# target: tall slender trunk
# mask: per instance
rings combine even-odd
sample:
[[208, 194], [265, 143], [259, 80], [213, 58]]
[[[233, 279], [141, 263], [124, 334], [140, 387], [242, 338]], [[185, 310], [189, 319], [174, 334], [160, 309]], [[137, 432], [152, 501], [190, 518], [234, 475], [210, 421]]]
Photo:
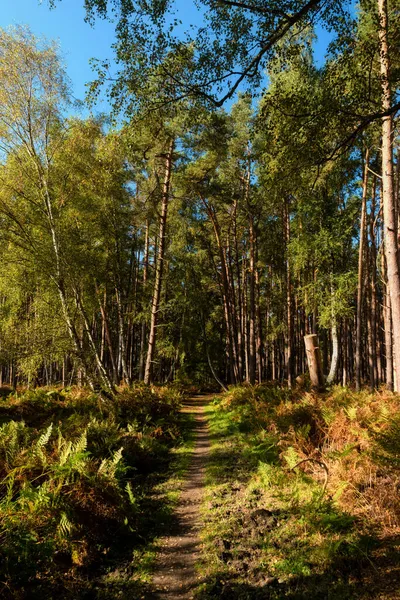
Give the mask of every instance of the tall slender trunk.
[[[95, 389], [95, 384], [93, 378], [89, 375], [81, 343], [71, 316], [69, 310], [61, 264], [61, 250], [53, 210], [52, 200], [47, 181], [39, 162], [35, 161], [35, 163], [41, 187], [44, 208], [50, 230], [55, 261], [55, 271], [56, 275], [52, 277], [57, 289], [61, 304], [62, 310], [69, 334], [73, 343], [79, 365], [79, 371], [86, 379], [91, 389]], [[112, 389], [112, 384], [108, 385], [107, 378], [101, 377], [103, 382], [108, 389]], [[87, 324], [87, 328], [90, 334], [89, 324]]]
[[255, 237], [254, 216], [250, 214], [249, 219], [249, 305], [249, 379], [250, 384], [254, 385], [256, 376], [256, 326], [255, 285], [255, 271], [256, 267], [255, 262]]
[[358, 262], [358, 275], [357, 298], [357, 312], [356, 335], [356, 355], [355, 359], [356, 365], [356, 389], [360, 391], [361, 385], [361, 357], [362, 335], [362, 315], [363, 293], [364, 256], [365, 240], [366, 206], [368, 179], [369, 153], [369, 149], [366, 149], [363, 180], [362, 201], [360, 228], [359, 255]]
[[238, 322], [236, 306], [236, 298], [234, 277], [232, 264], [232, 260], [230, 239], [230, 235], [228, 230], [226, 245], [226, 257], [225, 261], [227, 270], [228, 287], [229, 295], [229, 305], [232, 333], [232, 351], [234, 363], [234, 368], [235, 378], [238, 383], [242, 380], [240, 378], [238, 340]]
[[235, 272], [237, 283], [237, 296], [238, 300], [237, 323], [237, 342], [238, 354], [237, 358], [238, 362], [238, 367], [239, 381], [242, 382], [243, 378], [244, 351], [243, 344], [244, 335], [243, 326], [243, 319], [242, 292], [241, 279], [238, 238], [237, 229], [237, 201], [235, 198], [233, 212], [233, 232], [234, 238], [235, 260]]
[[[94, 381], [88, 371], [85, 358], [83, 351], [81, 339], [77, 331], [74, 323], [70, 314], [68, 303], [63, 281], [59, 279], [56, 284], [65, 321], [67, 325], [68, 332], [72, 341], [78, 365], [78, 375], [85, 378], [88, 383], [90, 388], [94, 391], [95, 387]], [[78, 378], [78, 386], [79, 384], [79, 376]]]
[[151, 309], [151, 320], [147, 355], [145, 368], [144, 381], [147, 384], [151, 383], [156, 343], [156, 336], [158, 321], [160, 301], [161, 290], [163, 279], [164, 262], [166, 239], [166, 229], [171, 180], [173, 159], [174, 143], [171, 139], [166, 157], [165, 172], [163, 185], [159, 235], [159, 246], [157, 258], [154, 288]]
[[213, 227], [221, 265], [221, 269], [219, 273], [221, 281], [221, 289], [223, 305], [226, 330], [229, 369], [231, 382], [234, 383], [239, 383], [239, 377], [238, 364], [234, 337], [233, 318], [233, 312], [231, 309], [231, 294], [229, 280], [229, 269], [222, 241], [221, 230], [214, 207], [207, 202], [205, 198], [200, 197], [204, 205]]
[[291, 266], [289, 253], [290, 235], [290, 219], [289, 200], [287, 198], [284, 205], [284, 234], [286, 253], [286, 304], [287, 326], [286, 349], [286, 361], [287, 371], [288, 387], [291, 388], [293, 384], [294, 373], [293, 338], [294, 325], [293, 308], [293, 298], [291, 276]]
[[121, 294], [118, 288], [115, 288], [116, 300], [117, 304], [118, 320], [118, 324], [119, 342], [121, 361], [123, 377], [124, 377], [125, 383], [129, 385], [130, 381], [127, 365], [126, 359], [127, 355], [125, 334], [124, 327], [124, 319], [122, 303], [121, 298]]
[[386, 382], [387, 388], [392, 392], [394, 387], [393, 376], [393, 353], [392, 330], [392, 320], [390, 300], [387, 278], [386, 262], [384, 254], [382, 254], [381, 261], [382, 277], [384, 282], [383, 305], [384, 335], [385, 354], [386, 374]]
[[249, 338], [248, 305], [248, 291], [247, 268], [247, 258], [244, 252], [242, 263], [242, 275], [243, 313], [243, 329], [244, 333], [245, 367], [245, 376], [247, 382], [250, 378], [249, 347]]
[[337, 372], [339, 359], [339, 342], [337, 324], [337, 320], [335, 312], [335, 308], [334, 304], [335, 300], [335, 291], [333, 283], [333, 275], [331, 275], [331, 325], [332, 347], [332, 351], [330, 369], [329, 373], [326, 380], [327, 384], [332, 384], [335, 380]]
[[[372, 298], [370, 293], [368, 294], [367, 311], [368, 335], [368, 360], [369, 372], [370, 384], [371, 390], [374, 390], [376, 385], [375, 372], [375, 366], [376, 362], [375, 358], [374, 347], [373, 328], [372, 321]], [[370, 285], [368, 285], [369, 293], [370, 291]]]
[[343, 386], [347, 386], [348, 380], [348, 327], [347, 320], [344, 321], [342, 336], [343, 336], [343, 362], [342, 383]]
[[111, 364], [112, 368], [113, 382], [116, 383], [118, 382], [118, 378], [117, 367], [115, 359], [112, 341], [109, 325], [106, 306], [107, 300], [106, 292], [104, 292], [104, 303], [101, 302], [100, 298], [98, 298], [99, 305], [103, 323], [105, 338], [107, 342]]
[[[393, 179], [393, 152], [392, 147], [393, 117], [389, 115], [382, 118], [382, 190], [384, 225], [384, 242], [392, 316], [394, 367], [396, 375], [395, 389], [399, 389], [400, 377], [400, 278], [398, 254], [397, 223], [396, 206]], [[379, 32], [379, 43], [380, 65], [382, 96], [382, 108], [384, 112], [391, 108], [392, 98], [390, 79], [390, 63], [388, 33], [388, 9], [387, 0], [378, 0]]]
[[88, 317], [85, 309], [83, 303], [81, 296], [78, 290], [74, 288], [75, 299], [75, 303], [78, 310], [82, 318], [84, 325], [86, 336], [93, 354], [94, 360], [100, 376], [100, 379], [105, 389], [109, 390], [113, 390], [113, 385], [101, 360], [90, 326]]
[[[145, 363], [145, 352], [146, 332], [147, 328], [145, 319], [143, 317], [141, 328], [140, 348], [139, 369], [139, 380], [143, 381], [144, 377]], [[144, 253], [143, 274], [143, 294], [146, 294], [147, 281], [148, 277], [149, 257], [149, 221], [150, 220], [146, 219], [145, 236], [145, 249]]]
[[257, 329], [256, 342], [257, 370], [258, 382], [262, 384], [263, 376], [263, 355], [262, 351], [263, 345], [263, 331], [261, 314], [260, 297], [260, 276], [258, 266], [258, 230], [259, 229], [255, 228], [255, 279], [256, 301], [256, 323]]
[[373, 182], [370, 217], [369, 221], [370, 243], [370, 286], [371, 308], [370, 312], [371, 322], [371, 334], [372, 354], [371, 359], [375, 385], [379, 385], [380, 371], [380, 365], [378, 364], [380, 360], [380, 354], [377, 350], [377, 328], [378, 316], [377, 285], [377, 254], [375, 228], [376, 194], [376, 177], [374, 177]]

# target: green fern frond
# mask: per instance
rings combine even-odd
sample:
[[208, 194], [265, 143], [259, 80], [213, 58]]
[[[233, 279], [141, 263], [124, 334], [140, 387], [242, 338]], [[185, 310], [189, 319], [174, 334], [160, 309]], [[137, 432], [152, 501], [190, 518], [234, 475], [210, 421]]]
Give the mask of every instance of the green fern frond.
[[63, 512], [62, 511], [60, 521], [58, 527], [59, 533], [64, 537], [68, 536], [72, 531], [73, 529], [73, 524], [68, 518], [67, 513]]
[[114, 454], [112, 461], [113, 466], [117, 466], [120, 461], [122, 457], [123, 447], [120, 447]]
[[127, 492], [130, 504], [133, 506], [136, 504], [136, 499], [133, 493], [130, 482], [129, 481], [126, 485], [126, 492]]
[[68, 460], [71, 453], [72, 447], [72, 441], [67, 441], [69, 442], [65, 442], [65, 444], [63, 448], [59, 459], [59, 463], [61, 466], [66, 464], [67, 460]]
[[85, 451], [87, 447], [87, 430], [85, 430], [74, 445], [73, 444], [72, 452], [75, 454], [79, 454]]
[[36, 449], [40, 449], [44, 448], [47, 444], [50, 438], [52, 431], [53, 427], [53, 423], [51, 423], [47, 429], [39, 438], [36, 444]]

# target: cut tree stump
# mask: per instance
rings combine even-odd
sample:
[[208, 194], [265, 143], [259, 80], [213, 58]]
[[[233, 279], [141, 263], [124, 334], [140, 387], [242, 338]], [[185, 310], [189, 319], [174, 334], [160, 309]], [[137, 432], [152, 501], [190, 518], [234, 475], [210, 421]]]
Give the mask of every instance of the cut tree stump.
[[310, 376], [312, 388], [318, 391], [323, 391], [325, 388], [325, 380], [322, 369], [322, 364], [321, 355], [318, 338], [317, 334], [312, 334], [304, 336], [305, 345]]

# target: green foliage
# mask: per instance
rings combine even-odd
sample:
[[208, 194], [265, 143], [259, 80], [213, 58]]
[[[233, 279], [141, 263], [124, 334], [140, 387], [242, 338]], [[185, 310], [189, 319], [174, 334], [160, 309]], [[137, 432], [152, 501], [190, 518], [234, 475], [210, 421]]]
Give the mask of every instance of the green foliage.
[[[380, 470], [380, 464], [398, 469], [395, 446], [397, 424], [381, 421], [380, 408], [388, 400], [388, 396], [341, 391], [338, 387], [318, 400], [309, 394], [258, 386], [233, 388], [209, 408], [212, 451], [207, 477], [207, 497], [204, 505], [205, 523], [203, 568], [207, 578], [198, 598], [239, 597], [244, 592], [250, 597], [257, 597], [260, 581], [268, 581], [268, 596], [273, 600], [283, 598], [330, 597], [334, 598], [367, 597], [372, 586], [376, 595], [381, 587], [381, 574], [378, 559], [385, 547], [386, 516], [389, 512], [394, 521], [398, 506], [397, 493], [393, 487], [396, 477], [394, 472], [383, 495], [370, 481]], [[328, 470], [327, 491], [321, 499], [321, 490], [324, 485], [324, 470], [314, 460], [324, 462]], [[370, 429], [366, 439], [365, 433], [373, 422], [380, 435]], [[371, 564], [376, 565], [376, 576], [371, 582]], [[384, 474], [375, 485], [387, 485]], [[353, 587], [352, 576], [358, 572], [357, 587]], [[301, 459], [310, 459], [292, 471]], [[391, 564], [394, 569], [399, 557], [395, 555]], [[265, 444], [267, 452], [263, 457], [259, 452]], [[353, 477], [344, 480], [351, 468]], [[393, 398], [394, 406], [398, 407], [399, 398]], [[391, 552], [390, 541], [385, 551]], [[386, 459], [381, 463], [384, 448]], [[271, 457], [271, 445], [275, 450]]]
[[392, 418], [385, 418], [386, 426], [383, 430], [374, 431], [373, 436], [375, 444], [373, 450], [374, 455], [377, 460], [388, 467], [398, 469], [400, 466], [400, 420], [398, 417]]
[[141, 388], [126, 391], [108, 403], [85, 391], [35, 390], [9, 399], [1, 405], [0, 450], [0, 497], [1, 579], [15, 595], [25, 586], [30, 586], [35, 594], [38, 580], [43, 589], [50, 589], [55, 577], [63, 578], [63, 566], [56, 561], [60, 554], [79, 581], [81, 571], [98, 564], [110, 547], [131, 536], [133, 544], [136, 535], [143, 536], [141, 519], [142, 503], [147, 501], [142, 488], [150, 465], [162, 460], [164, 465], [168, 450], [175, 444], [181, 443], [181, 425], [178, 414], [181, 396], [171, 389], [157, 391]]

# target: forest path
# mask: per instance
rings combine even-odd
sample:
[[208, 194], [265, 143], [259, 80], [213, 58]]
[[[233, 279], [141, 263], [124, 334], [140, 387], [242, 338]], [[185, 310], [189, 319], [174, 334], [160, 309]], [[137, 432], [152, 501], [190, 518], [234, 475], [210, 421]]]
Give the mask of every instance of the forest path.
[[195, 563], [200, 559], [201, 545], [199, 534], [201, 523], [200, 509], [203, 496], [206, 465], [210, 448], [208, 424], [204, 414], [204, 408], [215, 395], [203, 395], [188, 399], [184, 404], [182, 411], [193, 415], [195, 440], [190, 463], [178, 504], [175, 510], [175, 524], [169, 536], [163, 537], [160, 544], [161, 548], [156, 560], [152, 586], [157, 599], [164, 600], [185, 600], [193, 598], [194, 591], [200, 582]]

